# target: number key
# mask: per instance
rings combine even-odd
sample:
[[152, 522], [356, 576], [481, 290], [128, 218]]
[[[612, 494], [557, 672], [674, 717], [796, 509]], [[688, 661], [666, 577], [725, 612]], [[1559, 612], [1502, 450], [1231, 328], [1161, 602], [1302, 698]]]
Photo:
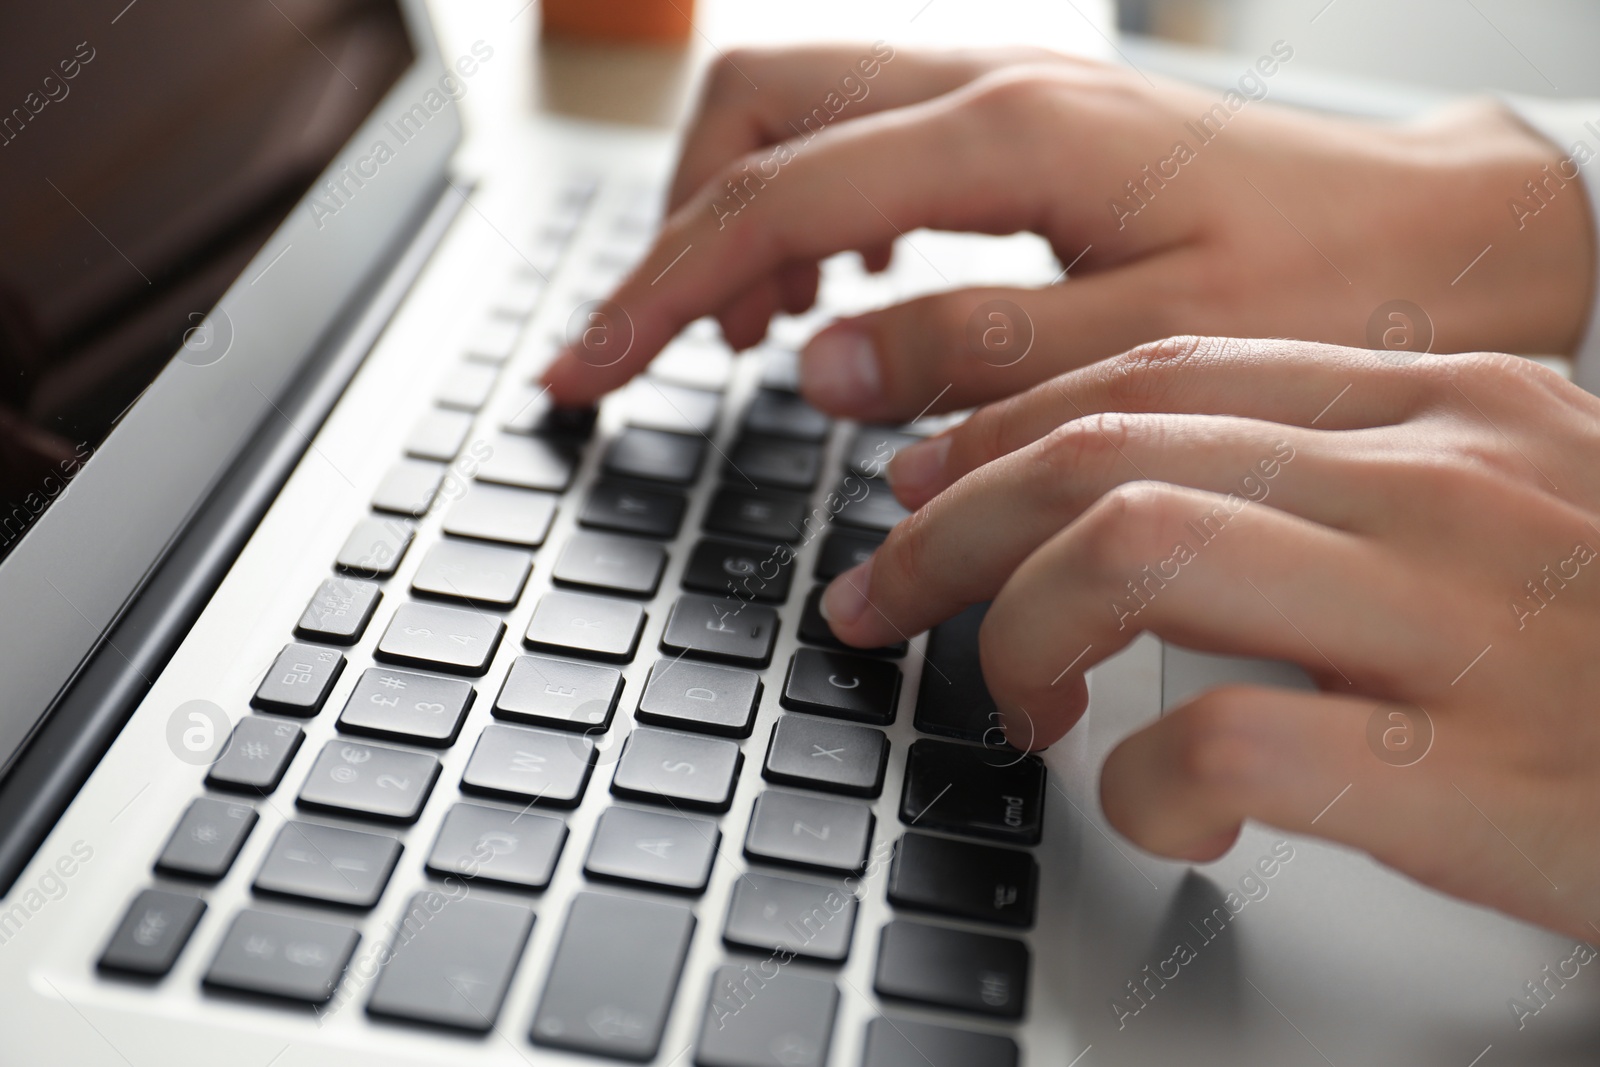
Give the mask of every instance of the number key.
[[339, 717], [338, 724], [342, 732], [443, 747], [453, 743], [475, 695], [473, 687], [465, 680], [439, 677], [383, 668], [371, 668], [363, 673]]
[[382, 747], [334, 740], [328, 743], [319, 755], [299, 795], [299, 804], [304, 807], [356, 813], [406, 823], [415, 821], [439, 772], [439, 761], [432, 756]]

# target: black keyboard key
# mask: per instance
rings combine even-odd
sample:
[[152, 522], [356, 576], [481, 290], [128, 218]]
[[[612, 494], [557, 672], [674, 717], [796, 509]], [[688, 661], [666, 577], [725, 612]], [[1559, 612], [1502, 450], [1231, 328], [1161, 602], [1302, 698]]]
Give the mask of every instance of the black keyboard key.
[[858, 565], [867, 561], [882, 543], [882, 535], [866, 531], [836, 530], [830, 532], [824, 540], [816, 563], [814, 575], [818, 581], [827, 582]]
[[258, 891], [368, 909], [377, 903], [399, 858], [403, 846], [394, 837], [293, 820], [282, 827], [255, 877], [254, 888]]
[[861, 477], [873, 479], [881, 478], [888, 464], [899, 450], [924, 440], [918, 436], [882, 426], [863, 426], [857, 432], [846, 452], [846, 470]]
[[350, 645], [359, 640], [377, 608], [382, 595], [378, 586], [371, 582], [345, 578], [330, 578], [323, 581], [302, 614], [295, 631], [296, 636], [304, 639], [340, 645]]
[[158, 872], [213, 880], [219, 879], [228, 872], [259, 817], [251, 805], [202, 797], [191, 803], [178, 823], [156, 862]]
[[205, 783], [212, 788], [267, 794], [276, 788], [303, 740], [304, 733], [298, 725], [261, 716], [247, 716], [236, 724], [221, 755], [211, 766]]
[[424, 1022], [478, 1032], [492, 1030], [535, 918], [527, 907], [469, 896], [453, 899], [431, 889], [413, 896], [392, 941], [395, 946], [384, 962], [366, 1008], [370, 1014]]
[[819, 585], [813, 587], [806, 597], [798, 630], [798, 637], [804, 642], [834, 650], [847, 651], [853, 654], [897, 658], [904, 656], [908, 648], [908, 642], [904, 640], [891, 645], [868, 649], [862, 649], [847, 645], [834, 636], [827, 622], [821, 615], [821, 599], [826, 587]]
[[943, 741], [921, 740], [912, 743], [907, 760], [900, 815], [906, 825], [1032, 845], [1040, 840], [1046, 771], [1038, 757]]
[[522, 656], [515, 660], [495, 704], [494, 713], [497, 718], [584, 733], [602, 733], [608, 728], [624, 685], [621, 671], [612, 667], [541, 656]]
[[731, 737], [750, 736], [762, 686], [759, 676], [749, 672], [678, 659], [658, 661], [652, 669], [636, 713], [638, 721]]
[[751, 859], [846, 873], [855, 873], [864, 868], [875, 822], [871, 810], [863, 804], [769, 788], [757, 797], [744, 846], [745, 854]]
[[971, 607], [934, 627], [929, 634], [914, 720], [916, 728], [921, 732], [999, 745], [1003, 738], [998, 711], [983, 678], [979, 652], [979, 632], [988, 607], [986, 602]]
[[770, 953], [787, 952], [799, 957], [827, 962], [842, 962], [848, 957], [857, 909], [857, 898], [836, 886], [758, 873], [746, 873], [735, 882], [723, 940], [732, 946]]
[[765, 388], [757, 391], [745, 413], [744, 428], [751, 433], [815, 443], [825, 440], [831, 426], [831, 420], [827, 415], [810, 405], [799, 396], [787, 391]]
[[690, 908], [665, 902], [584, 891], [573, 898], [529, 1036], [535, 1044], [636, 1061], [653, 1061], [658, 1051], [696, 921]]
[[591, 588], [632, 596], [651, 597], [656, 592], [667, 561], [667, 551], [659, 542], [633, 537], [579, 530], [568, 540], [551, 575], [557, 584]]
[[556, 513], [558, 498], [553, 494], [475, 482], [447, 513], [443, 525], [444, 532], [450, 535], [535, 548], [544, 543]]
[[429, 510], [442, 482], [446, 468], [442, 463], [406, 458], [398, 461], [386, 472], [374, 494], [371, 504], [374, 510], [415, 518], [421, 517]]
[[276, 997], [315, 1005], [326, 1004], [332, 997], [360, 940], [359, 932], [349, 925], [245, 908], [235, 916], [203, 980], [207, 986]]
[[889, 901], [898, 908], [1025, 928], [1033, 922], [1039, 868], [1030, 853], [908, 832], [898, 842], [890, 872], [887, 893]]
[[415, 535], [415, 525], [407, 520], [390, 517], [370, 517], [358, 521], [336, 556], [335, 566], [340, 570], [366, 578], [387, 578], [393, 574], [410, 545]]
[[928, 1023], [878, 1017], [868, 1023], [866, 1045], [861, 1067], [1019, 1067], [1019, 1048], [1013, 1039], [1004, 1035], [974, 1033]]
[[710, 436], [715, 430], [721, 398], [719, 393], [658, 382], [645, 376], [631, 381], [619, 399], [626, 413], [626, 421], [630, 426], [701, 437]]
[[568, 439], [575, 443], [586, 441], [591, 437], [598, 417], [598, 409], [593, 407], [573, 408], [556, 406], [545, 388], [527, 388], [513, 413], [501, 425], [507, 432]]
[[837, 986], [829, 980], [800, 975], [786, 968], [769, 977], [757, 966], [746, 964], [721, 966], [714, 974], [709, 998], [697, 1042], [694, 1062], [697, 1067], [825, 1067], [839, 998]]
[[612, 792], [619, 797], [723, 813], [730, 807], [743, 755], [737, 742], [641, 726], [634, 728], [628, 736], [612, 781]]
[[799, 495], [724, 486], [714, 495], [704, 520], [704, 527], [709, 531], [761, 541], [795, 543], [803, 538], [809, 511], [808, 499]]
[[426, 862], [427, 870], [437, 875], [456, 875], [538, 890], [547, 888], [567, 837], [566, 822], [560, 818], [460, 802], [449, 810]]
[[591, 877], [623, 881], [653, 887], [699, 893], [706, 887], [721, 835], [717, 823], [709, 819], [613, 806], [601, 813], [583, 870]]
[[306, 644], [291, 643], [281, 652], [257, 689], [251, 701], [252, 706], [261, 710], [304, 717], [313, 716], [319, 712], [346, 664], [343, 655], [334, 650]]
[[697, 479], [704, 457], [707, 441], [701, 437], [630, 427], [612, 440], [603, 458], [602, 468], [607, 475], [686, 485]]
[[761, 489], [807, 491], [815, 486], [821, 471], [823, 450], [818, 445], [747, 435], [740, 440], [727, 460], [725, 479], [736, 484], [748, 482]]
[[402, 823], [414, 823], [441, 769], [435, 756], [378, 746], [336, 740], [326, 743], [303, 784], [297, 801], [302, 807], [359, 815]]
[[1013, 1019], [1022, 1017], [1026, 998], [1030, 957], [1028, 948], [1021, 940], [896, 920], [882, 928], [873, 989], [881, 996], [907, 1000], [942, 1008]]
[[495, 435], [489, 443], [490, 455], [478, 466], [476, 478], [481, 481], [527, 489], [558, 493], [565, 491], [570, 484], [576, 467], [577, 455], [572, 446], [551, 439], [501, 433]]
[[412, 580], [412, 590], [421, 595], [465, 601], [476, 606], [505, 607], [514, 605], [520, 596], [532, 566], [531, 555], [519, 549], [447, 539], [434, 544], [422, 559]]
[[337, 721], [340, 730], [349, 733], [439, 747], [453, 744], [475, 696], [474, 688], [465, 680], [380, 668], [371, 668], [363, 673]]
[[424, 415], [413, 428], [404, 445], [406, 454], [417, 458], [447, 463], [455, 459], [470, 432], [473, 420], [469, 413], [436, 408]]
[[778, 614], [770, 608], [727, 599], [694, 594], [683, 594], [675, 603], [662, 635], [661, 648], [668, 653], [689, 655], [736, 665], [765, 668], [770, 662], [778, 624]]
[[164, 976], [171, 970], [207, 907], [204, 901], [193, 895], [156, 889], [145, 889], [135, 897], [99, 958], [98, 965], [103, 970], [153, 977]]
[[895, 718], [901, 682], [900, 669], [892, 664], [847, 653], [811, 648], [799, 648], [791, 659], [779, 703], [786, 709], [880, 725], [889, 725]]
[[887, 483], [881, 480], [868, 480], [844, 485], [837, 491], [842, 501], [834, 519], [842, 525], [885, 534], [911, 514], [894, 496]]
[[464, 773], [461, 786], [464, 791], [511, 798], [563, 808], [575, 807], [581, 799], [595, 763], [595, 744], [587, 737], [510, 725], [492, 724], [483, 728]]
[[562, 592], [552, 592], [544, 595], [537, 604], [525, 635], [525, 642], [531, 647], [549, 652], [564, 653], [613, 662], [627, 663], [633, 658], [645, 620], [645, 612], [639, 604], [615, 599]]
[[881, 731], [862, 726], [802, 715], [783, 715], [774, 726], [762, 774], [768, 781], [853, 796], [874, 797], [881, 794], [889, 747], [887, 739]]
[[406, 603], [397, 608], [374, 653], [378, 660], [474, 677], [485, 673], [504, 632], [505, 624], [497, 618], [472, 610], [428, 604]]
[[785, 545], [759, 545], [706, 537], [695, 546], [684, 572], [681, 585], [686, 589], [749, 601], [780, 604], [787, 599], [793, 578], [794, 550]]
[[586, 527], [667, 539], [676, 537], [688, 503], [681, 493], [656, 491], [619, 481], [600, 481], [592, 488], [579, 517], [579, 522]]

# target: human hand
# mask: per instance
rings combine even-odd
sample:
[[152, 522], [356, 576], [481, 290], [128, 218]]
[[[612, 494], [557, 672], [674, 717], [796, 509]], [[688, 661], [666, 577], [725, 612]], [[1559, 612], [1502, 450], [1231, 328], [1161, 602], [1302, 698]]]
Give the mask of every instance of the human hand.
[[[918, 511], [895, 529], [871, 560], [834, 581], [822, 604], [836, 635], [868, 648], [919, 632], [970, 604], [992, 600], [980, 637], [983, 672], [1014, 742], [1042, 747], [1060, 738], [1086, 709], [1083, 673], [1146, 631], [1191, 649], [1294, 661], [1315, 678], [1321, 693], [1232, 685], [1202, 694], [1121, 742], [1104, 763], [1100, 793], [1108, 820], [1139, 845], [1162, 856], [1207, 862], [1227, 852], [1246, 818], [1353, 846], [1427, 885], [1587, 940], [1600, 932], [1600, 773], [1600, 661], [1592, 651], [1600, 625], [1600, 400], [1525, 359], [1481, 354], [1403, 362], [1394, 355], [1296, 342], [1180, 338], [1137, 349], [979, 411], [965, 424], [902, 451], [888, 467], [897, 497]], [[1415, 747], [1394, 749], [1408, 730]]]
[[[631, 326], [631, 349], [619, 362], [570, 347], [545, 375], [558, 402], [587, 404], [639, 371], [683, 325], [714, 313], [735, 348], [758, 342], [775, 311], [801, 312], [815, 301], [818, 260], [842, 250], [862, 249], [869, 266], [882, 266], [897, 235], [921, 226], [1001, 234], [1030, 229], [1048, 237], [1071, 279], [1039, 289], [964, 289], [918, 299], [834, 324], [805, 346], [801, 388], [812, 403], [837, 414], [894, 422], [925, 409], [955, 410], [1011, 394], [1066, 370], [1170, 333], [1195, 332], [1368, 344], [1368, 323], [1381, 304], [1409, 299], [1432, 317], [1434, 351], [1570, 352], [1578, 343], [1592, 289], [1594, 251], [1586, 199], [1574, 179], [1533, 218], [1518, 218], [1507, 206], [1560, 163], [1560, 153], [1495, 103], [1477, 103], [1412, 125], [1382, 125], [1298, 112], [1234, 93], [1235, 112], [1223, 95], [1039, 50], [916, 53], [877, 46], [737, 51], [713, 69], [672, 185], [669, 216], [653, 249], [613, 295], [611, 311]], [[969, 324], [986, 301], [1008, 299], [1030, 320], [1034, 343], [1025, 360], [1000, 368], [969, 343]], [[1252, 97], [1270, 94], [1272, 76], [1293, 49], [1284, 46], [1247, 71]]]

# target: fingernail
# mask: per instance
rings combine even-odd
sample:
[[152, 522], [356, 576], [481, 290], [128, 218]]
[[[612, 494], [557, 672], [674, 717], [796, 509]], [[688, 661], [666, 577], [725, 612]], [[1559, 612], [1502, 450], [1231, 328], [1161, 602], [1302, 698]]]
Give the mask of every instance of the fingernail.
[[926, 496], [943, 481], [945, 465], [953, 439], [945, 434], [901, 449], [890, 462], [885, 474], [892, 489], [918, 497]]
[[867, 606], [873, 560], [869, 560], [842, 574], [829, 585], [819, 604], [820, 614], [831, 624], [850, 625], [860, 618]]
[[802, 392], [820, 406], [833, 409], [856, 410], [868, 408], [880, 399], [881, 381], [875, 348], [870, 337], [862, 330], [846, 326], [836, 326], [822, 332], [812, 339], [802, 353], [800, 373]]

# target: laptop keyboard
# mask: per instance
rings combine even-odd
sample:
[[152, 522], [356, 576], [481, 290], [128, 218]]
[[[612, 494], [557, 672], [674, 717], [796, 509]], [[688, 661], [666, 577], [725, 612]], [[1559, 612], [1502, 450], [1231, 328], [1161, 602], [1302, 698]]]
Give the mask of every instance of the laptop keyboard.
[[[1038, 868], [1027, 848], [1040, 840], [1046, 774], [1040, 761], [1003, 746], [977, 661], [979, 607], [934, 630], [924, 656], [907, 645], [854, 650], [834, 640], [818, 610], [823, 583], [865, 558], [904, 512], [877, 478], [884, 457], [916, 437], [896, 428], [838, 426], [795, 394], [792, 371], [778, 361], [718, 441], [732, 359], [694, 330], [621, 394], [627, 425], [602, 435], [593, 412], [555, 411], [533, 387], [500, 374], [541, 294], [540, 279], [526, 272], [507, 280], [491, 316], [408, 439], [298, 619], [284, 619], [286, 642], [223, 751], [151, 864], [163, 882], [139, 893], [108, 935], [101, 971], [159, 978], [175, 967], [206, 908], [204, 885], [224, 879], [259, 822], [256, 803], [296, 810], [246, 877], [259, 903], [231, 914], [203, 972], [205, 987], [320, 1006], [336, 997], [363, 935], [398, 946], [359, 993], [370, 1016], [477, 1032], [497, 1027], [535, 922], [561, 924], [525, 1041], [629, 1062], [656, 1058], [672, 1012], [703, 1016], [691, 1061], [703, 1067], [824, 1067], [841, 991], [823, 972], [769, 966], [788, 955], [829, 967], [868, 953], [886, 1014], [869, 1024], [864, 1047], [838, 1051], [835, 1060], [875, 1067], [1005, 1067], [1020, 1055], [1001, 1025], [1025, 1015]], [[543, 236], [546, 274], [595, 201], [592, 184], [574, 184]], [[682, 978], [694, 938], [720, 939], [725, 958], [706, 986]], [[913, 743], [890, 739], [908, 669], [921, 672]], [[725, 915], [696, 905], [719, 861], [740, 867]], [[894, 764], [903, 767], [897, 826], [881, 826], [867, 802], [881, 797]], [[740, 841], [722, 839], [740, 782], [761, 779]], [[475, 419], [504, 389], [526, 402], [471, 445]], [[649, 646], [646, 625], [672, 559], [683, 560], [678, 588]], [[542, 897], [560, 865], [577, 863], [587, 885], [564, 899]], [[362, 931], [363, 912], [404, 897], [399, 929]], [[894, 918], [861, 929], [857, 894], [886, 893]], [[403, 835], [430, 806], [445, 813], [431, 841]], [[422, 883], [394, 874], [406, 847], [425, 852]], [[894, 1002], [937, 1010], [949, 1026], [894, 1017]], [[598, 792], [607, 801], [579, 833], [567, 814]], [[334, 739], [307, 745], [303, 722], [334, 715]], [[755, 729], [769, 687], [782, 710], [771, 727]], [[842, 464], [829, 470], [827, 442], [851, 433]], [[648, 659], [653, 665], [635, 690], [622, 668]], [[798, 635], [799, 649], [774, 659], [782, 631]], [[550, 539], [559, 514], [576, 515], [576, 529]], [[697, 493], [709, 499], [700, 522], [685, 526]], [[502, 643], [518, 648], [507, 670], [495, 669]], [[448, 774], [441, 757], [458, 749], [471, 753]], [[533, 572], [548, 573], [550, 589], [528, 593]], [[392, 579], [406, 559], [417, 561], [403, 588]], [[890, 856], [886, 879], [858, 877]], [[421, 532], [430, 513], [443, 513], [440, 532]], [[598, 475], [576, 481], [593, 452]], [[508, 620], [534, 598], [525, 626]], [[839, 506], [813, 507], [819, 488]]]

